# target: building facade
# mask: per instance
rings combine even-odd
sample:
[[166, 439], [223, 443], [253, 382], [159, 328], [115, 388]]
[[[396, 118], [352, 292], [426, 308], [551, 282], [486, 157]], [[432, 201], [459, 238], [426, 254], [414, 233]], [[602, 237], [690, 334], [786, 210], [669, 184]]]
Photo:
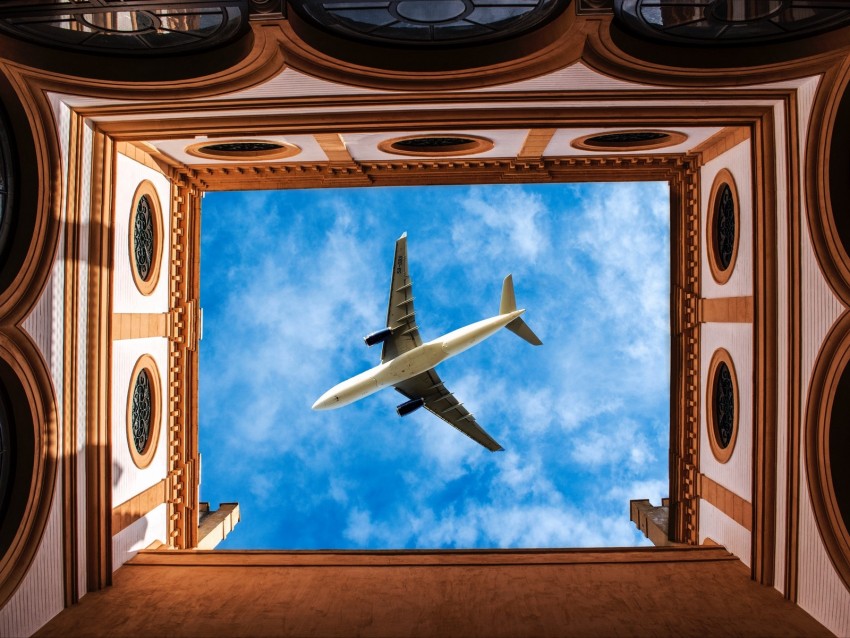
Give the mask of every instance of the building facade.
[[[475, 0], [356, 2], [241, 0], [11, 2], [0, 7], [0, 165], [0, 435], [0, 635], [183, 633], [304, 634], [650, 634], [850, 634], [850, 479], [846, 465], [850, 392], [850, 2], [682, 0], [543, 0], [490, 5]], [[201, 199], [205, 191], [387, 185], [662, 180], [671, 186], [671, 379], [668, 547], [640, 550], [396, 553], [211, 553], [201, 519], [197, 400]]]

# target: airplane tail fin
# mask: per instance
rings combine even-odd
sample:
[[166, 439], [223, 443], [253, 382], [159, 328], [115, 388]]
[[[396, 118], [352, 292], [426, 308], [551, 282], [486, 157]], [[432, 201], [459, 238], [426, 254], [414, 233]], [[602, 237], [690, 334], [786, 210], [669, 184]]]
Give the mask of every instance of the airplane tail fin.
[[[516, 317], [515, 319], [505, 326], [507, 328], [528, 342], [533, 345], [542, 345], [542, 341], [538, 338], [526, 323], [520, 317]], [[508, 275], [504, 280], [500, 305], [500, 314], [506, 314], [516, 310], [516, 304], [512, 280], [512, 276]]]
[[499, 314], [506, 314], [516, 310], [516, 304], [512, 280], [512, 274], [505, 277], [503, 283], [502, 294], [500, 304]]

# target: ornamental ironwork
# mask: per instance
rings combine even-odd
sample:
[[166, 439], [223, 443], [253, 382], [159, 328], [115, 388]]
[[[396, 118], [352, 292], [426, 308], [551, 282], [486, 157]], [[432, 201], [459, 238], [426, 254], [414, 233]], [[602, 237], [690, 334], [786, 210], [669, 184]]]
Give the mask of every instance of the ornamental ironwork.
[[635, 145], [648, 142], [656, 142], [670, 137], [669, 134], [660, 132], [642, 131], [635, 131], [631, 132], [622, 132], [598, 135], [584, 140], [585, 145], [604, 146], [612, 146]]
[[792, 39], [840, 27], [850, 23], [850, 0], [615, 0], [614, 9], [618, 22], [648, 38], [687, 44], [731, 44], [735, 45]]
[[270, 142], [233, 142], [231, 143], [222, 143], [206, 145], [199, 148], [198, 151], [202, 153], [254, 153], [277, 150], [285, 148], [283, 145]]
[[147, 195], [143, 195], [139, 198], [136, 208], [134, 219], [133, 239], [134, 243], [134, 260], [137, 273], [141, 280], [148, 281], [152, 270], [154, 256], [155, 242], [153, 216], [154, 212], [152, 203]]
[[730, 265], [734, 255], [736, 230], [735, 203], [732, 191], [728, 184], [722, 184], [718, 193], [714, 218], [714, 236], [716, 244], [716, 259], [721, 269], [726, 270]]
[[246, 32], [248, 28], [248, 15], [244, 0], [172, 0], [168, 2], [152, 0], [80, 0], [66, 1], [48, 0], [24, 6], [0, 7], [0, 30], [48, 46], [59, 46], [92, 52], [119, 52], [123, 54], [151, 54], [175, 52], [217, 46]]
[[437, 150], [455, 147], [460, 147], [477, 144], [476, 140], [470, 138], [460, 137], [433, 137], [419, 137], [402, 140], [395, 142], [392, 146], [399, 150], [409, 150], [413, 151], [420, 150]]
[[486, 41], [519, 35], [543, 24], [569, 6], [568, 0], [302, 0], [291, 4], [302, 16], [318, 26], [344, 36], [361, 40], [421, 45], [460, 44]]
[[725, 362], [721, 362], [718, 366], [715, 375], [713, 405], [714, 426], [716, 430], [718, 446], [724, 450], [731, 442], [734, 428], [735, 408], [734, 386], [729, 368]]
[[138, 374], [135, 381], [132, 400], [131, 417], [131, 424], [133, 443], [136, 451], [140, 454], [145, 453], [150, 440], [152, 422], [152, 397], [151, 384], [147, 370], [141, 369]]

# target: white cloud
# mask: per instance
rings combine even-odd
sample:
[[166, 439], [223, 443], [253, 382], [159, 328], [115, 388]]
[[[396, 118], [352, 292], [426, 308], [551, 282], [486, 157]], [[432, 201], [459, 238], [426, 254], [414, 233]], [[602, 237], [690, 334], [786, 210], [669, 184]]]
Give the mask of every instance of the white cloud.
[[[429, 190], [420, 202], [395, 190], [361, 189], [352, 194], [327, 194], [317, 203], [256, 194], [230, 209], [205, 209], [204, 260], [212, 253], [230, 257], [202, 274], [207, 325], [202, 346], [201, 433], [206, 477], [215, 472], [248, 478], [218, 500], [254, 499], [250, 526], [269, 526], [266, 545], [292, 546], [288, 530], [299, 530], [298, 538], [322, 537], [322, 544], [377, 547], [626, 545], [640, 539], [628, 519], [628, 497], [635, 491], [659, 493], [666, 482], [666, 447], [669, 252], [665, 187], [612, 185], [561, 189], [557, 197], [521, 186], [496, 193], [484, 188], [462, 189], [440, 197]], [[384, 325], [392, 243], [403, 230], [409, 231], [409, 256], [421, 333], [425, 340], [496, 311], [503, 274], [514, 271], [518, 302], [528, 309], [525, 319], [545, 342], [536, 349], [506, 331], [437, 369], [446, 384], [507, 451], [493, 455], [423, 409], [401, 420], [392, 409], [403, 397], [389, 389], [338, 411], [314, 413], [308, 407], [328, 387], [377, 363], [380, 347], [366, 348], [359, 337]]]

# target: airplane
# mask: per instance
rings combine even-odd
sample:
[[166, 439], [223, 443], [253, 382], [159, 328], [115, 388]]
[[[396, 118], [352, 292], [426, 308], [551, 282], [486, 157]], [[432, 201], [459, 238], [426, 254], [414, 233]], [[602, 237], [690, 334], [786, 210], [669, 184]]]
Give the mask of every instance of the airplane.
[[312, 406], [312, 410], [327, 410], [342, 407], [391, 386], [408, 399], [396, 408], [398, 416], [405, 416], [424, 406], [429, 411], [491, 451], [500, 451], [504, 449], [477, 423], [474, 417], [445, 386], [435, 369], [435, 365], [472, 347], [505, 327], [533, 345], [543, 345], [540, 340], [520, 317], [526, 310], [516, 308], [511, 274], [504, 278], [499, 314], [453, 331], [423, 345], [415, 319], [411, 281], [408, 274], [407, 251], [407, 232], [396, 241], [386, 327], [363, 338], [369, 347], [382, 342], [381, 364], [338, 384], [323, 394]]

